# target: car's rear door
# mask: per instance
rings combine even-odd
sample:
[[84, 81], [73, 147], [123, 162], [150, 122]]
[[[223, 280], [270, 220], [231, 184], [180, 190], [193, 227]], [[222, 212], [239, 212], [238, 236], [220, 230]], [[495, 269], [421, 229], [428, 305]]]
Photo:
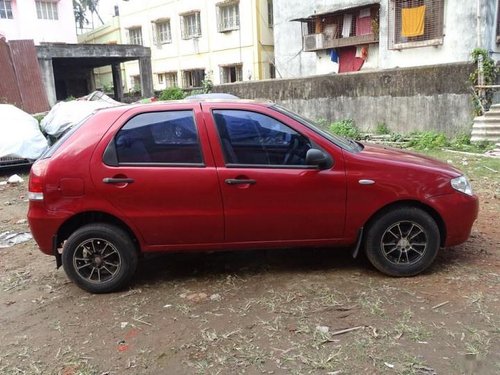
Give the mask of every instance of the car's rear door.
[[[335, 153], [327, 149], [325, 141], [314, 132], [288, 117], [266, 106], [258, 105], [203, 103], [205, 121], [214, 153], [224, 205], [226, 241], [231, 243], [248, 242], [283, 242], [331, 240], [341, 238], [344, 230], [346, 188], [344, 165], [341, 149]], [[319, 148], [329, 153], [334, 163], [328, 170], [320, 170], [305, 164], [305, 154], [309, 148]]]
[[199, 103], [188, 104], [184, 103], [175, 106], [169, 105], [156, 105], [133, 108], [120, 118], [103, 138], [92, 158], [91, 171], [93, 181], [99, 194], [110, 202], [117, 215], [124, 218], [134, 226], [141, 235], [146, 250], [163, 249], [167, 246], [179, 247], [200, 244], [218, 243], [223, 241], [223, 225], [222, 203], [214, 161], [210, 150], [207, 146], [208, 142]]

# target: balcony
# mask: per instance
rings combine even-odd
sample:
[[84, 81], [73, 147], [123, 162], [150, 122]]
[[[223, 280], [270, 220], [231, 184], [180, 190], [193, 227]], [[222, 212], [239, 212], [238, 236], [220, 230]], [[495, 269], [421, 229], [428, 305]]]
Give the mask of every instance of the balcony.
[[303, 36], [303, 46], [305, 52], [311, 52], [323, 50], [328, 49], [367, 44], [374, 43], [378, 43], [379, 39], [378, 34], [368, 34], [356, 36], [352, 36], [343, 38], [328, 38], [326, 34], [321, 33], [319, 34], [311, 34]]

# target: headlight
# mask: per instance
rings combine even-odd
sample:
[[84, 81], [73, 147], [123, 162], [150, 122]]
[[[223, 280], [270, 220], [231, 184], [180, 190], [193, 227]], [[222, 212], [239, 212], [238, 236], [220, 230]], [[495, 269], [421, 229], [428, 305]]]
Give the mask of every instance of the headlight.
[[455, 189], [465, 194], [472, 196], [473, 194], [471, 185], [469, 181], [466, 176], [463, 175], [458, 177], [451, 180], [451, 186]]

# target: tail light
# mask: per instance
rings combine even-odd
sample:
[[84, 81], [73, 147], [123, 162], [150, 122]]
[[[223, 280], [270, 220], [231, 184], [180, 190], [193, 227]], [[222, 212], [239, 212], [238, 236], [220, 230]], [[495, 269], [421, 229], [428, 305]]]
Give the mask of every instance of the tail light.
[[28, 196], [30, 201], [43, 201], [44, 197], [44, 181], [45, 175], [47, 168], [49, 159], [41, 159], [34, 163], [31, 169], [29, 179], [29, 191]]

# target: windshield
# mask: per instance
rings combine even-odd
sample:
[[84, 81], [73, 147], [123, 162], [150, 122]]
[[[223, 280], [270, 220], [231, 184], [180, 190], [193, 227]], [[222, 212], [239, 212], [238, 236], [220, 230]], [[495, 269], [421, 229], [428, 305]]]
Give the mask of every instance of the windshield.
[[358, 152], [362, 150], [364, 145], [351, 139], [332, 134], [320, 128], [317, 124], [312, 121], [289, 110], [279, 105], [276, 104], [271, 107], [277, 111], [290, 117], [327, 139], [336, 145], [348, 151], [353, 152]]

